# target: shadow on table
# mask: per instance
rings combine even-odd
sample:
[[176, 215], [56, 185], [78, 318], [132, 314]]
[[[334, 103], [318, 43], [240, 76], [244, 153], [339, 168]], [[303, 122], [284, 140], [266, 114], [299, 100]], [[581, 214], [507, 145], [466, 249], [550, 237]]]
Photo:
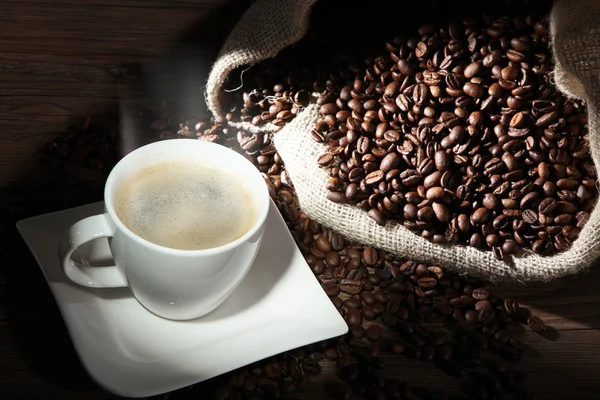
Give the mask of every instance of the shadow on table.
[[537, 309], [544, 314], [544, 318], [549, 328], [544, 335], [548, 340], [558, 340], [560, 332], [556, 332], [551, 328], [564, 329], [600, 329], [600, 294], [597, 289], [600, 284], [600, 265], [590, 266], [590, 269], [575, 276], [570, 276], [545, 283], [501, 283], [494, 289], [495, 293], [504, 297], [513, 297], [526, 306]]

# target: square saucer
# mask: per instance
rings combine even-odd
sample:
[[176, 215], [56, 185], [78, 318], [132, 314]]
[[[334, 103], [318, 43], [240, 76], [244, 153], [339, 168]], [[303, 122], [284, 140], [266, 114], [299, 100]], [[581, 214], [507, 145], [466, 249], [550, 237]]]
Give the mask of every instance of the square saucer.
[[[147, 311], [133, 296], [128, 288], [108, 289], [90, 289], [73, 284], [64, 276], [57, 255], [57, 236], [72, 224], [85, 217], [104, 212], [104, 202], [92, 204], [18, 221], [17, 227], [41, 267], [59, 307], [76, 350], [89, 375], [102, 387], [115, 394], [128, 397], [147, 397], [171, 391], [203, 381], [251, 363], [285, 351], [344, 334], [348, 331], [347, 325], [322, 289], [303, 257], [275, 205], [271, 204], [262, 245], [250, 271], [229, 298], [210, 314], [192, 321], [174, 321], [163, 319]], [[92, 265], [107, 265], [111, 259], [107, 240], [103, 238], [89, 243], [80, 251]]]

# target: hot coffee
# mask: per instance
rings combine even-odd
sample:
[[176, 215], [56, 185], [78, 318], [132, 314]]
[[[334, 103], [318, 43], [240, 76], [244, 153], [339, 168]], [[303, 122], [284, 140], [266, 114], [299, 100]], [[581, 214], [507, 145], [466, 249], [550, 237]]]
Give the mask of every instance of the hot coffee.
[[196, 250], [213, 248], [232, 242], [244, 235], [256, 222], [258, 208], [253, 199], [250, 191], [242, 180], [223, 169], [200, 164], [181, 161], [165, 161], [146, 167], [126, 179], [116, 193], [115, 209], [120, 220], [135, 234], [155, 244], [171, 248], [185, 250]]

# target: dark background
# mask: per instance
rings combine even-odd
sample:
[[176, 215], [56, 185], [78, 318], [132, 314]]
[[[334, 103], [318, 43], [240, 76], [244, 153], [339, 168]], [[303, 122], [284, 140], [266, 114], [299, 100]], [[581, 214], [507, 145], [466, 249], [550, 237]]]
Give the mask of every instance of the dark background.
[[[253, 1], [247, 0], [61, 0], [12, 1], [0, 0], [0, 205], [2, 212], [0, 282], [0, 399], [105, 399], [113, 398], [89, 381], [77, 359], [57, 309], [37, 266], [14, 232], [13, 218], [60, 208], [34, 179], [42, 175], [38, 161], [32, 156], [35, 150], [87, 115], [94, 121], [114, 121], [119, 118], [118, 93], [134, 93], [137, 86], [117, 83], [119, 77], [128, 73], [121, 68], [126, 61], [148, 64], [162, 60], [170, 68], [149, 71], [147, 79], [150, 96], [186, 100], [182, 107], [202, 113], [201, 97], [195, 89], [202, 84], [208, 71], [207, 60], [214, 56], [229, 30], [240, 14]], [[520, 284], [502, 285], [495, 290], [498, 294], [515, 297], [559, 332], [550, 340], [530, 332], [527, 342], [530, 347], [525, 353], [520, 369], [528, 374], [529, 387], [543, 399], [571, 398], [576, 391], [594, 399], [600, 388], [600, 294], [597, 289], [600, 282], [600, 273], [596, 267], [591, 273], [546, 284], [524, 285]], [[420, 384], [455, 392], [456, 382], [427, 363], [392, 356], [384, 357], [389, 374]], [[347, 27], [362, 23], [346, 8], [331, 7], [318, 19], [325, 32], [340, 40], [340, 45], [356, 46], [356, 39]], [[380, 25], [390, 32], [398, 26], [395, 19], [415, 11], [405, 2], [401, 13], [386, 13], [385, 2], [370, 2], [360, 5], [381, 14], [386, 22]], [[322, 397], [322, 384], [334, 377], [335, 365], [323, 362], [324, 372], [298, 398]], [[18, 199], [4, 189], [12, 182], [30, 187], [22, 196], [35, 197], [39, 208], [22, 207], [16, 213]], [[446, 7], [445, 13], [458, 12], [457, 3], [437, 2]], [[426, 10], [420, 10], [420, 18], [438, 17], [445, 14]], [[183, 76], [178, 82], [164, 79], [168, 74]], [[347, 2], [336, 1], [329, 4], [340, 5]], [[181, 75], [181, 68], [191, 72]]]

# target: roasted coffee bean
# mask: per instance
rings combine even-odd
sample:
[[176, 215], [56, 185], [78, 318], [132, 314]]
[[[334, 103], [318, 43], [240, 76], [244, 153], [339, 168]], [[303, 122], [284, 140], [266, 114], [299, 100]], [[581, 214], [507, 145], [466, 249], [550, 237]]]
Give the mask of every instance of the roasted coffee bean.
[[538, 221], [538, 214], [534, 211], [530, 209], [527, 209], [522, 212], [522, 217], [525, 222], [531, 225], [536, 224]]
[[535, 316], [532, 316], [527, 319], [527, 323], [532, 330], [539, 333], [543, 333], [547, 329], [546, 325], [539, 317]]
[[377, 252], [374, 248], [370, 247], [366, 247], [363, 252], [363, 259], [366, 265], [372, 266], [376, 264], [378, 260], [378, 256]]
[[554, 222], [558, 225], [560, 225], [562, 226], [570, 224], [573, 218], [574, 217], [570, 214], [560, 214], [554, 218]]
[[489, 318], [493, 316], [493, 308], [491, 304], [488, 300], [480, 300], [482, 301], [478, 301], [475, 305], [475, 309], [479, 314], [479, 322], [484, 322], [489, 320]]
[[[589, 149], [583, 105], [578, 102], [567, 101], [550, 88], [548, 76], [550, 53], [547, 48], [532, 46], [531, 42], [540, 40], [531, 25], [531, 36], [524, 31], [528, 25], [495, 19], [484, 22], [489, 26], [478, 36], [473, 35], [471, 25], [466, 25], [466, 34], [454, 38], [444, 34], [438, 37], [435, 30], [423, 30], [423, 35], [387, 44], [388, 55], [371, 58], [366, 68], [352, 67], [352, 72], [337, 83], [330, 77], [319, 103], [324, 121], [315, 129], [323, 138], [327, 150], [318, 163], [324, 168], [339, 168], [338, 182], [330, 182], [328, 198], [339, 203], [349, 202], [365, 210], [375, 223], [383, 226], [387, 221], [398, 220], [411, 230], [436, 243], [458, 243], [481, 247], [484, 238], [497, 259], [504, 259], [504, 254], [516, 254], [523, 245], [543, 254], [566, 250], [579, 232], [570, 230], [570, 238], [565, 237], [562, 232], [543, 242], [534, 241], [527, 230], [549, 225], [582, 227], [587, 218], [573, 220], [578, 211], [588, 212], [598, 194], [595, 186], [582, 183], [595, 181], [593, 168], [584, 168], [580, 161], [590, 156], [576, 149]], [[490, 222], [492, 231], [481, 236], [479, 230]], [[356, 78], [352, 86], [344, 83], [350, 75]], [[560, 202], [572, 205], [568, 210], [559, 209]], [[343, 129], [349, 133], [344, 137], [335, 133]], [[351, 115], [336, 115], [347, 108]], [[511, 37], [512, 28], [520, 33]], [[442, 65], [451, 69], [439, 71]], [[570, 128], [563, 134], [565, 123]]]
[[476, 302], [475, 301], [471, 296], [467, 295], [461, 295], [450, 300], [450, 305], [454, 307], [466, 307], [474, 304]]
[[354, 297], [349, 297], [344, 301], [344, 305], [348, 308], [360, 308], [362, 305], [361, 301], [358, 298]]
[[326, 294], [331, 297], [333, 296], [337, 296], [339, 293], [340, 289], [334, 281], [330, 281], [323, 284], [323, 288], [324, 288]]
[[[419, 359], [451, 362], [456, 377], [466, 377], [465, 367], [476, 366], [485, 350], [509, 358], [519, 358], [524, 344], [515, 338], [515, 327], [527, 317], [512, 300], [494, 297], [480, 282], [437, 267], [402, 260], [372, 247], [355, 246], [314, 222], [301, 211], [281, 159], [265, 134], [250, 135], [224, 126], [237, 117], [247, 122], [285, 124], [310, 102], [309, 92], [322, 93], [318, 105], [324, 113], [311, 135], [325, 150], [319, 164], [331, 179], [326, 182], [330, 200], [357, 205], [379, 223], [396, 220], [431, 241], [490, 246], [498, 254], [518, 254], [519, 247], [530, 247], [548, 256], [569, 246], [587, 221], [597, 195], [593, 165], [589, 160], [584, 109], [580, 103], [562, 98], [549, 84], [550, 55], [545, 48], [540, 26], [523, 18], [500, 20], [485, 16], [484, 21], [469, 20], [446, 27], [422, 27], [415, 38], [398, 38], [385, 45], [389, 53], [352, 62], [346, 59], [336, 63], [335, 71], [300, 78], [303, 72], [274, 68], [263, 74], [256, 91], [243, 89], [243, 115], [238, 107], [210, 133], [198, 132], [200, 137], [226, 143], [232, 131], [236, 146], [243, 142], [248, 156], [267, 177], [273, 196], [300, 250], [350, 328], [348, 335], [280, 356], [248, 368], [249, 386], [260, 393], [244, 392], [243, 397], [284, 395], [317, 372], [321, 354], [345, 369], [340, 375], [353, 382], [342, 398], [349, 398], [354, 387], [356, 395], [368, 397], [410, 398], [410, 386], [379, 377], [374, 356], [381, 349]], [[495, 396], [498, 383], [483, 374], [468, 374], [473, 381]], [[416, 395], [440, 396], [438, 391], [416, 389]], [[189, 130], [209, 130], [211, 123], [196, 129], [196, 121], [188, 123]], [[448, 332], [431, 331], [429, 324], [442, 324]], [[383, 337], [382, 324], [389, 327]], [[69, 142], [68, 152], [77, 146]]]
[[330, 252], [332, 249], [331, 244], [327, 237], [325, 235], [321, 234], [316, 238], [315, 243], [316, 247], [320, 252], [324, 254]]
[[433, 187], [427, 190], [426, 194], [426, 198], [432, 200], [437, 200], [441, 199], [445, 196], [445, 192], [443, 188], [438, 186], [439, 187]]
[[375, 221], [378, 225], [383, 226], [385, 225], [385, 219], [381, 211], [377, 209], [373, 208], [368, 211], [368, 216]]
[[345, 195], [342, 193], [341, 192], [329, 191], [327, 195], [328, 200], [329, 200], [336, 203], [345, 203], [346, 201]]
[[503, 253], [506, 254], [512, 254], [516, 252], [517, 252], [519, 246], [517, 241], [509, 239], [508, 239], [506, 240], [505, 240], [501, 247]]
[[418, 280], [418, 285], [424, 289], [434, 288], [437, 284], [437, 280], [435, 278], [431, 277], [423, 277]]
[[339, 285], [339, 290], [343, 292], [351, 295], [355, 295], [360, 293], [362, 289], [362, 283], [360, 280], [342, 279], [341, 278]]
[[348, 329], [352, 337], [357, 339], [361, 339], [365, 337], [366, 331], [364, 327], [360, 325], [356, 325], [358, 326], [352, 326]]
[[509, 315], [516, 315], [519, 311], [519, 306], [516, 300], [512, 298], [507, 298], [504, 302], [504, 308], [508, 316]]
[[472, 297], [476, 300], [487, 300], [489, 296], [489, 292], [487, 290], [480, 288], [476, 289], [474, 289], [472, 293]]
[[334, 251], [329, 251], [325, 256], [325, 261], [329, 267], [335, 267], [339, 266], [340, 262], [340, 257], [338, 253]]
[[451, 215], [447, 207], [443, 204], [436, 202], [432, 203], [432, 208], [434, 212], [435, 216], [437, 220], [443, 223], [445, 223], [449, 221], [451, 217]]
[[331, 238], [330, 240], [333, 250], [338, 251], [338, 252], [344, 249], [345, 245], [345, 241], [344, 237], [338, 234], [334, 233]]
[[584, 212], [577, 213], [576, 215], [577, 225], [576, 223], [577, 228], [581, 229], [586, 224], [589, 219], [589, 213], [584, 211]]
[[346, 322], [347, 322], [349, 326], [353, 326], [360, 325], [362, 321], [362, 318], [360, 310], [356, 308], [352, 308], [347, 311], [346, 316]]
[[311, 375], [315, 375], [320, 373], [321, 371], [321, 367], [319, 363], [309, 360], [305, 360], [302, 364], [302, 369], [304, 373]]
[[484, 207], [479, 207], [471, 216], [471, 223], [474, 225], [481, 225], [487, 223], [489, 219], [490, 213], [488, 209]]
[[333, 160], [333, 156], [329, 154], [324, 154], [320, 156], [318, 160], [319, 165], [325, 166], [330, 164], [329, 163]]
[[[394, 153], [388, 153], [383, 159], [380, 164], [380, 170], [385, 173], [387, 173], [399, 167], [402, 161], [401, 157], [398, 154]], [[389, 139], [385, 139], [388, 140], [389, 142]]]
[[360, 293], [360, 297], [364, 304], [369, 305], [373, 305], [375, 302], [375, 296], [372, 292], [366, 291], [364, 291]]
[[440, 171], [444, 171], [448, 170], [451, 164], [451, 161], [450, 156], [447, 152], [443, 150], [440, 150], [436, 152], [434, 157], [436, 169]]
[[467, 82], [462, 88], [464, 92], [465, 93], [470, 96], [476, 99], [477, 99], [483, 96], [484, 92], [484, 90], [482, 86], [478, 84], [471, 82]]
[[486, 193], [483, 198], [482, 203], [484, 207], [490, 210], [494, 210], [498, 207], [499, 203], [496, 197], [491, 193]]
[[323, 354], [326, 359], [334, 361], [338, 359], [339, 358], [339, 354], [336, 348], [327, 348], [323, 353]]
[[366, 321], [371, 321], [375, 320], [376, 316], [374, 309], [370, 306], [366, 305], [361, 308], [361, 313], [363, 317]]
[[549, 214], [553, 212], [556, 207], [557, 203], [555, 199], [550, 197], [543, 199], [542, 201], [539, 205], [538, 207], [538, 211], [542, 214]]
[[330, 104], [323, 104], [320, 108], [320, 113], [324, 115], [331, 115], [336, 114], [339, 110], [339, 109], [337, 105], [333, 103], [328, 103]]
[[381, 338], [382, 334], [382, 329], [380, 326], [376, 325], [370, 325], [366, 330], [366, 338], [371, 341], [374, 342], [378, 341]]

